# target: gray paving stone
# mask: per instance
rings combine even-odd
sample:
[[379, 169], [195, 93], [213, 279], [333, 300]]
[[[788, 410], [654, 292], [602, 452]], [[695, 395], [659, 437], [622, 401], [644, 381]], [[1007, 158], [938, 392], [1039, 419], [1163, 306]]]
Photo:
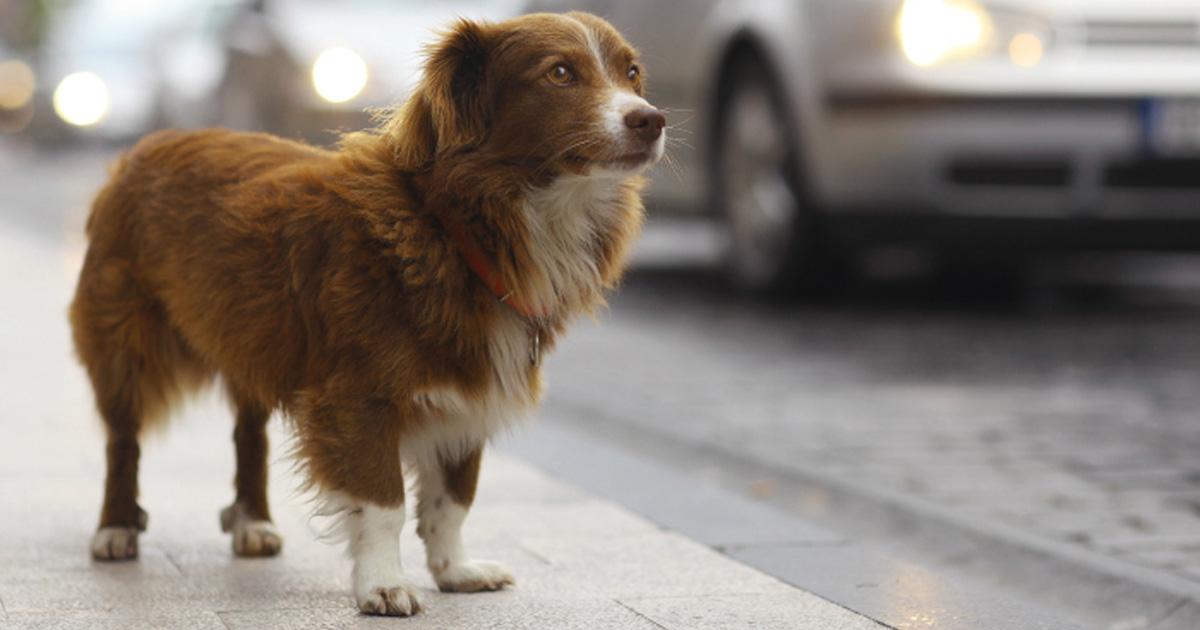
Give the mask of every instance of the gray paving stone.
[[[776, 511], [747, 496], [732, 495], [645, 458], [634, 457], [620, 449], [596, 440], [585, 440], [574, 434], [541, 425], [537, 430], [537, 440], [516, 439], [501, 442], [501, 447], [522, 455], [535, 463], [577, 478], [585, 477], [589, 480], [588, 489], [603, 496], [620, 497], [622, 504], [666, 527], [679, 528], [686, 524], [689, 536], [712, 547], [724, 548], [753, 543], [834, 544], [844, 540], [841, 536], [802, 521], [784, 518]], [[605, 470], [604, 475], [586, 474], [594, 470]], [[710, 509], [717, 504], [724, 506], [721, 510]]]
[[756, 630], [878, 630], [884, 626], [844, 609], [841, 614], [828, 611], [828, 602], [812, 596], [781, 601], [778, 597], [755, 595], [731, 597], [717, 595], [668, 598], [622, 598], [621, 602], [660, 626], [669, 630], [727, 630], [737, 628], [752, 628]]
[[83, 611], [55, 611], [40, 613], [23, 613], [10, 616], [7, 624], [0, 624], [0, 628], [19, 630], [227, 630], [219, 616], [212, 611], [166, 611], [155, 614], [134, 614], [115, 612]]
[[472, 510], [468, 518], [467, 530], [487, 528], [517, 538], [553, 536], [567, 531], [599, 541], [608, 537], [621, 537], [640, 534], [654, 534], [662, 529], [653, 524], [632, 515], [629, 511], [608, 502], [596, 501], [544, 504], [538, 508], [538, 519], [530, 518], [529, 507], [521, 504], [505, 503], [498, 505], [482, 505]]
[[1164, 618], [1146, 623], [1147, 630], [1194, 630], [1200, 627], [1200, 603], [1194, 602], [1181, 603], [1177, 608]]
[[270, 581], [264, 582], [254, 575], [234, 570], [219, 576], [183, 577], [175, 579], [140, 576], [135, 577], [116, 575], [106, 571], [57, 574], [54, 579], [4, 584], [2, 593], [9, 613], [64, 611], [117, 611], [122, 613], [163, 615], [173, 611], [200, 612], [208, 610], [323, 607], [352, 605], [347, 593], [348, 580], [319, 575], [295, 574], [274, 575]]
[[883, 557], [854, 545], [843, 546], [746, 548], [733, 551], [732, 556], [775, 574], [800, 587], [812, 590], [894, 628], [943, 628], [993, 630], [1085, 630], [1065, 616], [1033, 605], [1014, 606], [1004, 599], [997, 598], [981, 585], [958, 585], [911, 562], [896, 558]]
[[484, 628], [512, 630], [590, 630], [598, 628], [618, 630], [662, 630], [658, 626], [613, 600], [593, 599], [574, 600], [570, 599], [548, 601], [527, 599], [508, 593], [445, 596], [431, 594], [424, 599], [428, 610], [424, 614], [401, 621], [364, 616], [349, 608], [260, 611], [233, 611], [219, 613], [228, 630], [315, 630], [391, 628], [448, 630], [454, 628]]
[[[721, 554], [675, 534], [663, 534], [594, 540], [568, 536], [520, 540], [521, 546], [547, 561], [543, 567], [533, 567], [517, 579], [523, 587], [535, 592], [561, 591], [573, 596], [637, 597], [652, 593], [665, 597], [679, 597], [720, 594], [729, 595], [758, 594], [785, 596], [792, 589], [773, 578], [740, 564], [726, 561]], [[565, 578], [572, 574], [587, 576], [583, 579], [570, 580]]]

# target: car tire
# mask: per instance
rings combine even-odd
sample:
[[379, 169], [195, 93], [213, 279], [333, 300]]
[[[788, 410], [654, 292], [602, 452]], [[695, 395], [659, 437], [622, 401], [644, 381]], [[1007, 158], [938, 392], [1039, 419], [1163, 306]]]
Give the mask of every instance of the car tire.
[[718, 216], [726, 222], [728, 230], [727, 271], [733, 284], [741, 290], [771, 297], [786, 297], [828, 286], [830, 277], [822, 275], [822, 258], [814, 213], [798, 177], [800, 156], [786, 104], [767, 66], [751, 53], [742, 51], [731, 60], [721, 87], [716, 128], [712, 179]]

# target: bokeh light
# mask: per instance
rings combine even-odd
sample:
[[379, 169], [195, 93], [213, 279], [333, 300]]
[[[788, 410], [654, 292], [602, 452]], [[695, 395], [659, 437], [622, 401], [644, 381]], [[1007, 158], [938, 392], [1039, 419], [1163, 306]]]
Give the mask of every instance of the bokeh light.
[[1045, 53], [1045, 46], [1041, 37], [1033, 33], [1023, 32], [1014, 36], [1010, 42], [1008, 52], [1013, 63], [1022, 67], [1034, 67], [1040, 63]]
[[25, 62], [15, 60], [0, 62], [0, 109], [14, 110], [23, 108], [29, 103], [33, 96], [36, 85], [35, 73]]
[[94, 125], [102, 120], [107, 115], [110, 105], [109, 89], [100, 77], [90, 72], [77, 72], [67, 76], [60, 82], [53, 95], [53, 102], [56, 113], [66, 122], [72, 125], [83, 127]]
[[368, 81], [368, 70], [365, 62], [360, 55], [350, 49], [338, 47], [327, 50], [320, 54], [313, 65], [312, 72], [313, 85], [319, 95], [324, 99], [332, 103], [343, 103], [351, 100], [361, 93]]

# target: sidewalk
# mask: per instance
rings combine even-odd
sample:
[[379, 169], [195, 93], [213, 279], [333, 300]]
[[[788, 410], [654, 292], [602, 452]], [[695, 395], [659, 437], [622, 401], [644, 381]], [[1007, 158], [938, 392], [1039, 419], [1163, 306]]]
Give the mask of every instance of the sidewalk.
[[[0, 313], [0, 509], [0, 629], [35, 628], [327, 628], [332, 627], [477, 628], [711, 628], [850, 629], [879, 627], [876, 623], [738, 563], [710, 549], [555, 480], [510, 457], [492, 452], [486, 456], [478, 503], [465, 528], [471, 553], [505, 562], [517, 577], [518, 587], [506, 592], [474, 595], [439, 595], [423, 566], [423, 551], [409, 521], [402, 547], [407, 569], [426, 590], [427, 613], [405, 621], [358, 616], [349, 593], [349, 563], [338, 549], [316, 541], [285, 459], [274, 458], [271, 489], [274, 515], [286, 541], [280, 558], [261, 560], [233, 559], [228, 537], [219, 531], [217, 513], [232, 498], [232, 420], [217, 395], [201, 397], [162, 435], [151, 436], [143, 446], [142, 503], [151, 515], [139, 562], [115, 565], [92, 563], [87, 543], [95, 526], [103, 472], [102, 434], [83, 375], [71, 357], [65, 312], [79, 255], [78, 246], [59, 246], [0, 229], [0, 284], [17, 296]], [[275, 453], [286, 452], [282, 427], [273, 425]]]

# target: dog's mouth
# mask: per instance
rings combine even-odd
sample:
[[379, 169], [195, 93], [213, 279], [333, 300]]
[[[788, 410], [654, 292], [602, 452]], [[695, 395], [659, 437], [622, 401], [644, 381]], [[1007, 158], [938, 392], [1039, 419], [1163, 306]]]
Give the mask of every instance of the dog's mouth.
[[631, 169], [639, 167], [649, 163], [652, 159], [652, 154], [648, 151], [641, 151], [643, 152], [632, 153], [620, 156], [614, 159], [602, 162], [603, 166], [614, 167], [626, 169]]
[[653, 151], [647, 150], [620, 155], [615, 157], [607, 157], [585, 156], [572, 154], [567, 158], [569, 162], [579, 167], [598, 167], [613, 170], [634, 170], [650, 164], [657, 159]]

